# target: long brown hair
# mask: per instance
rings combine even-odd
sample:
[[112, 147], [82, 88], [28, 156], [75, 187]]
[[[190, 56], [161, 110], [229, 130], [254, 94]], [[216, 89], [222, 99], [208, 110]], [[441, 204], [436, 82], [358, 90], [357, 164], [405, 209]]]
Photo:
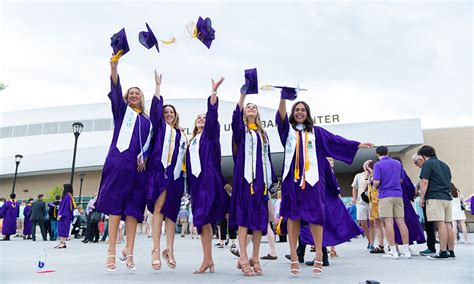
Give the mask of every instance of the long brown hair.
[[293, 128], [296, 129], [295, 126], [296, 128], [297, 123], [294, 117], [295, 110], [297, 105], [302, 104], [305, 108], [307, 113], [307, 117], [303, 124], [304, 124], [305, 128], [305, 130], [309, 132], [313, 132], [313, 128], [314, 122], [312, 117], [311, 114], [309, 105], [306, 102], [302, 101], [297, 101], [292, 107], [289, 119], [289, 121]]
[[243, 111], [243, 120], [245, 125], [249, 124], [248, 123], [248, 120], [245, 114], [245, 110], [249, 104], [251, 104], [255, 106], [257, 110], [257, 115], [255, 118], [255, 122], [257, 129], [258, 132], [260, 133], [263, 140], [263, 143], [267, 143], [267, 139], [265, 130], [263, 128], [260, 116], [260, 113], [257, 105], [252, 103], [247, 103], [244, 110]]
[[[198, 133], [198, 128], [196, 124], [197, 120], [201, 114], [199, 114], [196, 118], [194, 124], [194, 128], [192, 134], [192, 136], [191, 140], [195, 138], [195, 137]], [[207, 114], [202, 113], [205, 115]]]
[[175, 107], [174, 106], [170, 104], [165, 104], [167, 105], [163, 105], [163, 114], [164, 116], [164, 111], [166, 107], [169, 107], [173, 109], [175, 116], [175, 117], [172, 122], [172, 125], [170, 125], [174, 128], [179, 128], [179, 115], [176, 111]]

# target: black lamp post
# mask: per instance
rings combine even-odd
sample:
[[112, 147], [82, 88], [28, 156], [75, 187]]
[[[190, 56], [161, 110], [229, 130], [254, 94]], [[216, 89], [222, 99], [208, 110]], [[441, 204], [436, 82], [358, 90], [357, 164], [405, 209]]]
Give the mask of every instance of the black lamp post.
[[75, 163], [77, 147], [77, 144], [78, 138], [81, 133], [83, 128], [83, 124], [80, 122], [74, 122], [72, 125], [73, 132], [75, 137], [75, 142], [73, 154], [72, 168], [71, 172], [70, 181], [71, 186], [73, 183], [74, 175]]
[[16, 156], [15, 154], [15, 159], [16, 167], [14, 177], [12, 192], [13, 193], [15, 192], [15, 188], [17, 175], [18, 168], [22, 158], [23, 158], [23, 156], [19, 154], [17, 154]]
[[82, 192], [82, 187], [85, 174], [86, 173], [81, 173], [79, 174], [80, 180], [80, 184], [79, 199], [79, 204], [82, 204], [82, 196], [81, 198]]

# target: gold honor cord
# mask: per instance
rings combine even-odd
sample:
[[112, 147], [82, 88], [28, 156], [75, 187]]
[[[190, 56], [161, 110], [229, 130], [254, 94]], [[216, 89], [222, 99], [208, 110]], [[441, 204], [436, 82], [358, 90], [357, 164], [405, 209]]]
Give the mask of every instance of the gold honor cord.
[[174, 151], [174, 146], [176, 131], [173, 131], [173, 129], [171, 129], [171, 136], [169, 140], [169, 148], [167, 160], [168, 165], [172, 164], [171, 163], [172, 155]]
[[123, 50], [121, 49], [112, 57], [111, 62], [117, 62], [119, 60], [123, 53]]
[[72, 210], [72, 209], [76, 209], [77, 207], [77, 206], [71, 193], [67, 193], [69, 194], [71, 198], [71, 212]]
[[16, 208], [16, 200], [14, 199], [10, 199], [10, 200], [12, 203], [12, 208]]

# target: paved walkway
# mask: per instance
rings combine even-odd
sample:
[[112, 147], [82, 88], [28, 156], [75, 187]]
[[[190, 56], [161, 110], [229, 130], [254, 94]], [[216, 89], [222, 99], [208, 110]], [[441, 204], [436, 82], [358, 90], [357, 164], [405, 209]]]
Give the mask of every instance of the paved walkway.
[[[69, 241], [65, 250], [54, 250], [55, 242], [27, 241], [16, 238], [9, 242], [0, 242], [0, 283], [143, 283], [147, 282], [172, 283], [252, 283], [262, 282], [267, 283], [308, 283], [312, 282], [339, 283], [363, 283], [367, 280], [377, 280], [383, 283], [474, 283], [473, 273], [474, 253], [474, 245], [457, 245], [455, 249], [457, 255], [456, 260], [429, 260], [424, 257], [416, 256], [411, 259], [397, 260], [382, 259], [381, 255], [371, 255], [365, 248], [366, 242], [360, 238], [336, 247], [340, 258], [330, 260], [330, 267], [325, 267], [322, 276], [315, 276], [309, 267], [302, 266], [302, 276], [295, 278], [289, 275], [289, 262], [283, 256], [290, 251], [287, 243], [277, 243], [278, 260], [270, 261], [262, 261], [264, 276], [247, 278], [235, 267], [237, 259], [226, 249], [213, 248], [213, 252], [216, 265], [216, 274], [195, 275], [191, 272], [199, 266], [201, 259], [200, 241], [176, 236], [175, 255], [178, 267], [173, 271], [165, 265], [160, 271], [151, 270], [150, 263], [151, 240], [139, 234], [137, 238], [135, 256], [137, 271], [133, 272], [127, 270], [124, 264], [119, 262], [117, 271], [113, 273], [107, 272], [104, 266], [107, 245], [103, 243], [95, 244], [84, 244], [77, 240]], [[38, 257], [44, 246], [47, 250], [47, 267], [56, 269], [56, 272], [47, 274], [36, 274]], [[411, 249], [417, 252], [426, 247], [422, 245], [414, 245]], [[268, 246], [265, 242], [262, 246], [262, 255], [268, 253]], [[307, 260], [314, 257], [307, 249]], [[470, 234], [470, 240], [474, 240], [474, 234]]]

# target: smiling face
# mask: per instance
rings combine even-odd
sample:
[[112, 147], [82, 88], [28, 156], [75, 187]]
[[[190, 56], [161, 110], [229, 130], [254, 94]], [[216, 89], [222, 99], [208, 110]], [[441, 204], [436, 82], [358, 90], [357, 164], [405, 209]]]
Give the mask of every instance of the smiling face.
[[165, 106], [163, 110], [163, 115], [165, 122], [169, 125], [173, 125], [174, 122], [176, 117], [176, 114], [173, 108], [174, 107], [169, 106]]
[[294, 111], [294, 118], [297, 124], [303, 124], [306, 120], [308, 115], [307, 114], [307, 110], [303, 104], [302, 103], [298, 103], [295, 108]]
[[133, 87], [129, 89], [128, 92], [126, 100], [128, 105], [129, 105], [133, 108], [141, 108], [141, 97], [139, 88]]
[[195, 126], [199, 129], [202, 129], [204, 127], [206, 119], [206, 114], [201, 114], [199, 115], [198, 115], [195, 122]]
[[255, 119], [258, 115], [258, 109], [256, 105], [251, 103], [248, 103], [245, 108], [245, 115], [247, 118], [247, 120], [255, 120]]

